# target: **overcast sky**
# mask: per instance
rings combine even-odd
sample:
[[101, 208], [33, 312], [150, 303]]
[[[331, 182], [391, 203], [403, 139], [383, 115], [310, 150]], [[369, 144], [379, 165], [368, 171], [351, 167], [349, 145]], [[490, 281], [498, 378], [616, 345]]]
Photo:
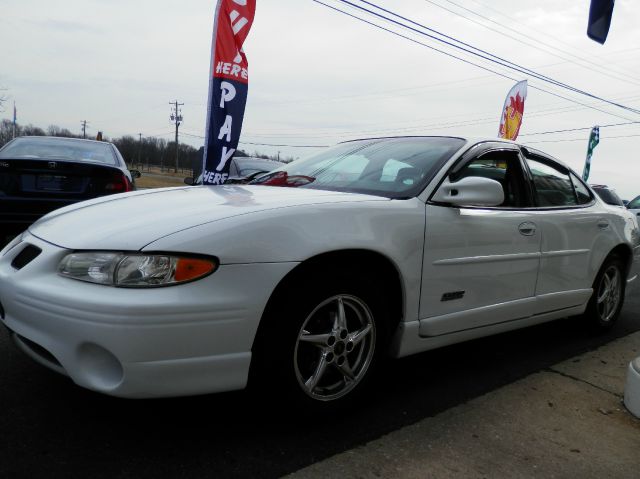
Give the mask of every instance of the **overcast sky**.
[[[410, 38], [464, 57], [515, 79], [504, 78], [363, 23], [308, 0], [257, 0], [256, 20], [245, 47], [250, 67], [249, 93], [241, 149], [301, 157], [319, 150], [291, 146], [271, 147], [264, 144], [329, 145], [351, 138], [412, 134], [496, 136], [500, 112], [506, 94], [515, 81], [529, 78], [530, 86], [519, 140], [550, 153], [582, 172], [589, 130], [540, 135], [533, 133], [640, 121], [640, 115], [559, 88], [452, 50], [418, 34], [368, 18]], [[0, 0], [0, 83], [11, 100], [0, 117], [11, 118], [11, 101], [16, 100], [19, 123], [45, 127], [53, 123], [79, 133], [81, 120], [87, 119], [91, 136], [99, 130], [112, 137], [128, 134], [172, 138], [169, 101], [183, 101], [183, 123], [181, 140], [198, 147], [204, 132], [214, 0], [153, 1], [91, 0]], [[612, 29], [604, 46], [589, 40], [585, 34], [589, 1], [525, 0], [375, 0], [377, 4], [431, 28], [590, 93], [640, 110], [640, 4], [633, 0], [616, 0]], [[627, 200], [640, 194], [640, 124], [601, 128], [601, 142], [594, 154], [590, 182], [613, 185]], [[531, 88], [540, 87], [584, 104], [571, 102]], [[322, 0], [341, 9], [349, 9], [336, 0]]]

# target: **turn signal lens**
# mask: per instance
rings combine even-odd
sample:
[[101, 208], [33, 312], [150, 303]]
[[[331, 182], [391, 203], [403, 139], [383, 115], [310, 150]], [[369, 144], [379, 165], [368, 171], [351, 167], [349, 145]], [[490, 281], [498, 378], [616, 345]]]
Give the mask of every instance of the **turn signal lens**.
[[212, 261], [200, 259], [179, 258], [176, 267], [174, 275], [175, 281], [178, 282], [190, 281], [206, 275], [210, 273], [215, 269], [215, 265]]
[[99, 284], [120, 287], [130, 287], [137, 288], [167, 286], [196, 280], [214, 272], [218, 265], [216, 259], [186, 257], [163, 254], [155, 254], [149, 255], [106, 252], [77, 252], [68, 255], [62, 260], [58, 268], [58, 273], [62, 276], [78, 280]]

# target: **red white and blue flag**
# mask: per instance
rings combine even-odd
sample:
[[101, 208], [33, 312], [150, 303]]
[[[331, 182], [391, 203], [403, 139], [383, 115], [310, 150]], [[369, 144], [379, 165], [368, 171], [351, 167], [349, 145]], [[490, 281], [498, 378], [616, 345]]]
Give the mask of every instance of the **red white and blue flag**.
[[219, 0], [216, 7], [213, 33], [207, 119], [203, 164], [203, 184], [223, 184], [228, 177], [231, 158], [236, 151], [241, 131], [248, 90], [248, 62], [242, 47], [252, 25], [255, 14], [256, 0]]

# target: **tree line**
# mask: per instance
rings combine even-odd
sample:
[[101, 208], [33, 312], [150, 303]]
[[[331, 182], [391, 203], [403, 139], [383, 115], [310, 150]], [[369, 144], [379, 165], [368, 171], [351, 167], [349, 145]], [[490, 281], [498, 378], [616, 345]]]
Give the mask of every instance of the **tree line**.
[[[175, 141], [168, 141], [162, 138], [154, 137], [148, 137], [136, 138], [130, 135], [125, 135], [118, 138], [110, 139], [104, 135], [102, 139], [114, 143], [128, 164], [129, 168], [143, 170], [148, 170], [152, 167], [168, 170], [177, 168], [183, 172], [188, 169], [195, 175], [200, 173], [202, 161], [203, 147], [198, 149], [183, 143], [179, 143], [178, 161], [176, 166], [176, 152]], [[72, 133], [70, 130], [51, 124], [46, 130], [30, 124], [26, 125], [16, 124], [16, 136], [52, 136], [74, 138], [82, 138], [82, 135]], [[0, 149], [13, 138], [13, 122], [4, 118], [0, 123]], [[286, 163], [292, 161], [293, 157], [278, 157], [279, 155], [267, 155], [255, 152], [251, 155], [239, 148], [235, 154], [236, 157], [249, 156], [282, 161]]]

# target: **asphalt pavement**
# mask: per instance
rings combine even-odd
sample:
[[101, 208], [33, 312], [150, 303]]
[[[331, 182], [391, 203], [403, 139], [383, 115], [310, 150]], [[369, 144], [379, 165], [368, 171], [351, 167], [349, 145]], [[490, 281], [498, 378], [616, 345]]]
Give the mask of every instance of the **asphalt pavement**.
[[332, 477], [351, 478], [372, 478], [387, 477], [407, 479], [436, 478], [595, 478], [623, 479], [640, 477], [640, 420], [627, 412], [622, 400], [629, 361], [640, 355], [640, 331], [630, 335], [613, 341], [597, 349], [562, 362], [432, 417], [425, 419], [366, 444], [319, 462], [291, 475], [288, 479], [311, 479]]
[[[86, 391], [29, 360], [12, 345], [5, 330], [0, 331], [0, 477], [185, 478], [281, 477], [296, 472], [304, 477], [515, 477], [524, 470], [520, 477], [580, 477], [590, 477], [572, 463], [548, 476], [538, 469], [509, 469], [510, 463], [555, 460], [553, 442], [570, 445], [571, 429], [554, 431], [554, 417], [567, 416], [593, 422], [595, 432], [606, 430], [599, 420], [626, 416], [608, 403], [600, 406], [611, 415], [589, 409], [589, 415], [570, 416], [572, 400], [584, 406], [590, 386], [568, 379], [553, 369], [572, 375], [563, 368], [581, 355], [597, 354], [599, 349], [622, 337], [635, 338], [632, 334], [640, 329], [640, 286], [634, 284], [627, 292], [627, 300], [617, 327], [604, 336], [592, 336], [575, 317], [392, 361], [383, 367], [365, 404], [327, 417], [300, 416], [281, 409], [277, 400], [279, 391], [266, 391], [275, 399], [268, 403], [244, 392], [164, 400], [121, 400]], [[528, 437], [525, 432], [543, 428], [547, 442], [537, 440], [521, 446], [530, 451], [530, 457], [504, 447], [501, 467], [489, 436], [497, 430], [492, 418], [501, 411], [513, 424], [521, 417], [522, 438]], [[485, 444], [486, 462], [466, 462], [459, 451], [471, 451], [475, 440]], [[612, 465], [622, 461], [627, 468], [633, 465], [633, 456], [616, 457], [616, 448], [606, 447], [609, 436], [603, 435], [603, 450], [609, 454]], [[579, 443], [565, 451], [589, 462], [588, 447]], [[353, 469], [333, 463], [345, 456], [364, 459]], [[432, 444], [440, 454], [430, 455], [415, 447], [415, 443]], [[522, 391], [540, 403], [528, 414]], [[433, 457], [450, 457], [450, 461], [437, 463]], [[378, 441], [393, 441], [380, 448]], [[455, 450], [455, 444], [469, 447]], [[630, 469], [621, 469], [617, 477]]]

